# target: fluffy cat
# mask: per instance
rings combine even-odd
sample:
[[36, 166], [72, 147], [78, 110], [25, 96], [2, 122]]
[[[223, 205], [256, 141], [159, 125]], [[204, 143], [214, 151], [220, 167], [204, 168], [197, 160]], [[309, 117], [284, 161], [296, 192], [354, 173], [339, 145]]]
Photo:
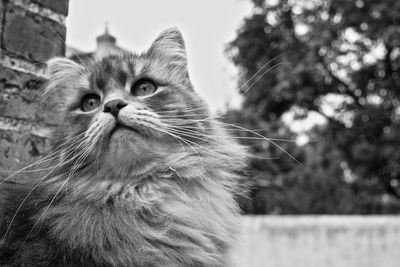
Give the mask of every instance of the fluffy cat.
[[246, 164], [246, 151], [229, 136], [221, 123], [211, 117], [206, 105], [194, 91], [189, 79], [184, 41], [178, 29], [169, 29], [161, 34], [145, 53], [110, 56], [97, 61], [78, 63], [62, 58], [53, 59], [48, 63], [49, 79], [44, 95], [45, 103], [60, 116], [60, 125], [52, 136], [52, 152], [43, 160], [52, 160], [46, 172], [29, 184], [6, 195], [5, 218], [0, 230], [0, 266], [221, 266], [225, 264], [227, 249], [234, 239], [239, 211], [235, 198], [242, 191], [239, 172]]

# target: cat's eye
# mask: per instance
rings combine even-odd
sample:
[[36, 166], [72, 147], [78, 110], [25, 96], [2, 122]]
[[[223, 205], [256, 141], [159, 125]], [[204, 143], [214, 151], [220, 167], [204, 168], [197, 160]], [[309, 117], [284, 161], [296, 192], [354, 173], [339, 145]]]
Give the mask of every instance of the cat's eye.
[[156, 91], [157, 87], [155, 83], [152, 81], [148, 79], [140, 79], [142, 80], [138, 80], [135, 84], [132, 85], [131, 90], [131, 94], [134, 96], [144, 96], [152, 94]]
[[88, 112], [93, 110], [97, 108], [100, 104], [100, 96], [93, 94], [89, 94], [85, 96], [84, 97], [81, 103], [81, 110], [85, 112]]

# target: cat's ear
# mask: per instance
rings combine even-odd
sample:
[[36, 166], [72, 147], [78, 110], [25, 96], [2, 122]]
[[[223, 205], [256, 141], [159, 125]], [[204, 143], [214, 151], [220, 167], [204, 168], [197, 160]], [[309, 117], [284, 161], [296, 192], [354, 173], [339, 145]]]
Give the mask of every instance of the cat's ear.
[[149, 54], [155, 54], [161, 56], [168, 57], [173, 63], [178, 64], [182, 66], [187, 67], [187, 59], [185, 45], [182, 35], [178, 29], [174, 27], [175, 28], [170, 28], [162, 32], [156, 39], [151, 46], [149, 50]]
[[47, 61], [46, 66], [47, 64], [47, 75], [51, 78], [59, 78], [59, 76], [62, 76], [67, 75], [71, 73], [75, 73], [81, 71], [82, 71], [83, 67], [77, 63], [69, 59], [60, 57], [56, 57]]
[[45, 107], [50, 108], [55, 108], [65, 106], [67, 99], [68, 95], [72, 88], [77, 88], [82, 81], [80, 78], [84, 72], [84, 68], [82, 66], [75, 62], [66, 58], [57, 57], [47, 61], [46, 77], [47, 79], [46, 87], [45, 87], [42, 99], [42, 103]]

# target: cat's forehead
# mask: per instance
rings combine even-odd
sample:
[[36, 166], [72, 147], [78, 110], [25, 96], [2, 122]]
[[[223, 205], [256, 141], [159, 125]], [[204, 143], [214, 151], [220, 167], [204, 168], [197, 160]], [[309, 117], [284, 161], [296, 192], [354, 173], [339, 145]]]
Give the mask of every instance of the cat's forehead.
[[133, 79], [145, 71], [145, 69], [143, 68], [145, 60], [142, 56], [133, 55], [132, 53], [127, 55], [117, 56], [110, 56], [102, 59], [98, 61], [94, 62], [89, 66], [90, 76], [90, 81], [91, 85], [101, 90], [105, 90], [112, 83], [124, 87], [126, 83]]

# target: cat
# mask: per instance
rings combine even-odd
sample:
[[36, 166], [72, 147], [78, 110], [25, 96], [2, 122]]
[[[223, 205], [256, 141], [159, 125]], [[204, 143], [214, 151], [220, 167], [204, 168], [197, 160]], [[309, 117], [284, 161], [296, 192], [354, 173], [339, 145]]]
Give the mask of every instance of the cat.
[[32, 180], [30, 184], [7, 194], [4, 208], [5, 218], [0, 229], [0, 266], [223, 266], [227, 264], [227, 251], [234, 241], [240, 212], [235, 198], [243, 191], [241, 170], [246, 166], [247, 154], [246, 149], [235, 141], [224, 128], [222, 123], [211, 116], [206, 104], [193, 89], [188, 73], [186, 50], [183, 38], [178, 29], [172, 28], [161, 33], [146, 52], [138, 54], [111, 55], [102, 59], [83, 62], [76, 62], [63, 58], [55, 58], [48, 62], [48, 80], [43, 97], [48, 108], [59, 115], [60, 122], [51, 139], [52, 149], [49, 155], [43, 159], [51, 162], [42, 176]]

